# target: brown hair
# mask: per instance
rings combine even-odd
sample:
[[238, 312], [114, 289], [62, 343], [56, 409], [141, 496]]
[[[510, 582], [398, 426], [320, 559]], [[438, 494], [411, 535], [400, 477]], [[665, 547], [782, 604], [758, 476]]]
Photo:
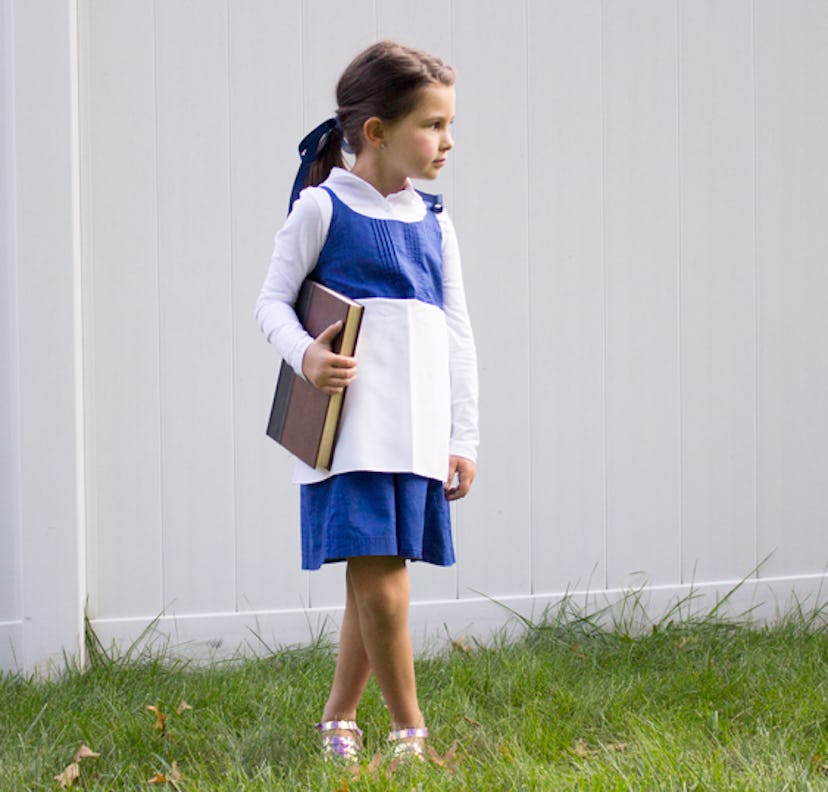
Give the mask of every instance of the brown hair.
[[326, 179], [333, 167], [344, 167], [342, 148], [345, 141], [352, 152], [358, 155], [363, 146], [362, 129], [366, 119], [376, 116], [387, 122], [398, 120], [412, 111], [417, 104], [419, 92], [428, 85], [439, 84], [450, 86], [456, 81], [453, 68], [434, 56], [392, 41], [380, 41], [358, 54], [342, 74], [336, 88], [337, 109], [336, 114], [340, 127], [331, 131], [323, 148], [319, 153], [309, 172], [306, 185], [317, 185]]

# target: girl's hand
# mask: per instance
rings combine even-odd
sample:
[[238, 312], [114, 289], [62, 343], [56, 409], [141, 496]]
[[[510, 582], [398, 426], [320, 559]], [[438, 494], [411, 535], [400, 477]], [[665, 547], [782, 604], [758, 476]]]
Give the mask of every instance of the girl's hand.
[[[470, 490], [475, 474], [475, 463], [466, 458], [452, 455], [449, 459], [449, 468], [447, 480], [444, 486], [447, 500], [451, 501], [463, 498]], [[455, 484], [455, 477], [457, 480]]]
[[313, 386], [325, 393], [330, 395], [341, 392], [346, 387], [356, 378], [357, 368], [356, 358], [336, 354], [331, 351], [331, 346], [333, 341], [342, 328], [342, 322], [338, 321], [327, 328], [315, 339], [307, 349], [302, 360], [302, 370], [305, 377]]

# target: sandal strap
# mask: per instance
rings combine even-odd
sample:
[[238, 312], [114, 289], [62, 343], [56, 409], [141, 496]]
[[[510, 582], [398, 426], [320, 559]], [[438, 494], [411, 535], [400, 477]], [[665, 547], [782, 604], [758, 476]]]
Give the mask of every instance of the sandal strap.
[[339, 730], [351, 731], [362, 737], [363, 733], [355, 721], [349, 720], [331, 720], [315, 724], [315, 727], [319, 729], [324, 736], [327, 732]]
[[394, 730], [389, 733], [388, 738], [388, 742], [397, 742], [401, 740], [416, 738], [420, 738], [424, 739], [428, 738], [428, 729], [424, 727], [418, 728], [410, 728]]
[[428, 736], [428, 729], [424, 727], [419, 728], [408, 728], [392, 730], [388, 736], [388, 740], [392, 745], [391, 753], [394, 762], [415, 760], [426, 761], [426, 740]]

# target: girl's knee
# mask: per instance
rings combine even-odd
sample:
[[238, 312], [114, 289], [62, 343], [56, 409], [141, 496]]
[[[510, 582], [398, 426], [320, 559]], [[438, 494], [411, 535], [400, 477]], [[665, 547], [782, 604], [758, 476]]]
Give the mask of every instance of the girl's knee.
[[402, 618], [407, 619], [410, 595], [408, 573], [404, 562], [399, 559], [366, 558], [364, 559], [352, 559], [349, 563], [349, 581], [356, 599], [361, 619], [369, 618], [379, 624], [396, 621]]
[[407, 621], [409, 602], [408, 597], [396, 588], [390, 587], [382, 587], [366, 594], [362, 599], [360, 605], [360, 619], [368, 618], [378, 627], [386, 627], [401, 621]]

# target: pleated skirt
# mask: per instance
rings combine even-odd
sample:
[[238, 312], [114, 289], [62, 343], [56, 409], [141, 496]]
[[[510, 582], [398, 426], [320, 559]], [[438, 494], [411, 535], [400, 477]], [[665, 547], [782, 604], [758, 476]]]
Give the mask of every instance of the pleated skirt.
[[301, 486], [302, 569], [317, 570], [322, 564], [359, 556], [395, 556], [446, 566], [455, 563], [449, 505], [445, 496], [442, 482], [408, 473], [386, 473], [357, 471], [335, 475], [320, 482]]

